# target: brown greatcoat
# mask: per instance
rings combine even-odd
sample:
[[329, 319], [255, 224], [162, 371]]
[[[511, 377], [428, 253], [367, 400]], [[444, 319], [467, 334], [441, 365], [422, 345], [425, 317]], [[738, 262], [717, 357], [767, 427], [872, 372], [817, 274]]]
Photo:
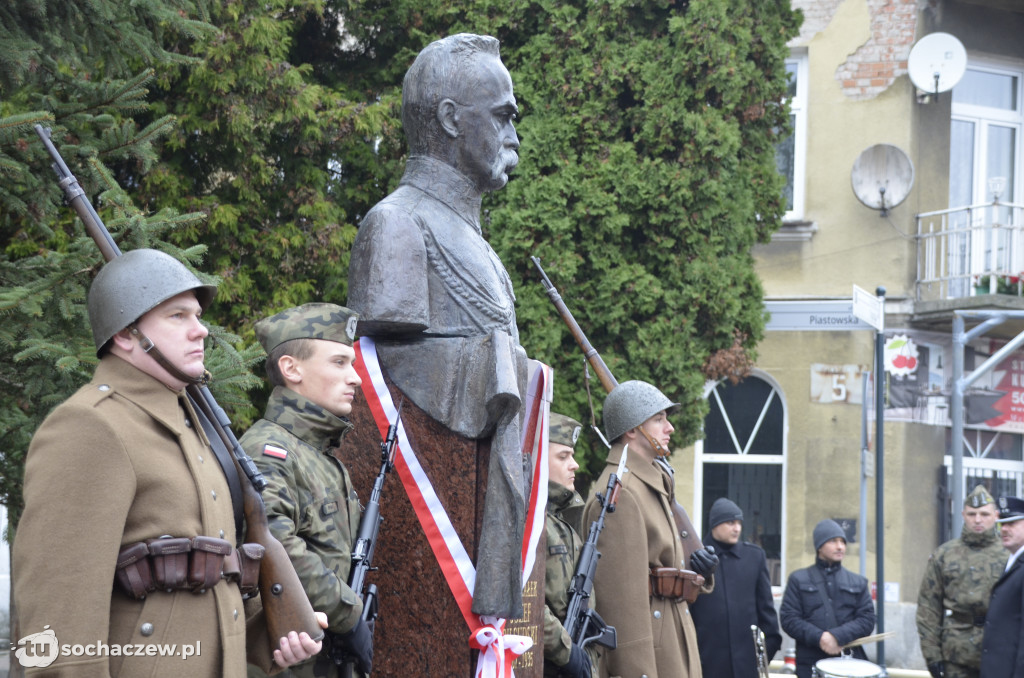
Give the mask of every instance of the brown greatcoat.
[[[608, 653], [607, 661], [608, 675], [627, 678], [702, 678], [695, 630], [686, 601], [675, 602], [650, 596], [649, 573], [652, 567], [685, 568], [683, 547], [671, 513], [672, 478], [652, 463], [633, 453], [629, 453], [615, 512], [607, 516], [598, 544], [601, 555], [595, 578], [596, 609], [603, 619], [617, 630], [617, 649]], [[604, 471], [593, 487], [602, 488], [607, 486], [609, 475], [615, 471], [623, 451], [623, 445], [617, 442], [610, 450]], [[600, 513], [600, 505], [592, 495], [586, 504], [584, 524], [589, 524]]]
[[[233, 509], [226, 479], [182, 393], [173, 391], [120, 358], [104, 356], [92, 380], [51, 413], [34, 435], [27, 458], [24, 488], [25, 508], [13, 546], [13, 585], [21, 636], [42, 632], [47, 625], [61, 647], [105, 643], [90, 656], [59, 655], [51, 665], [27, 669], [27, 675], [90, 677], [126, 676], [212, 678], [244, 678], [246, 671], [246, 617], [238, 587], [223, 580], [205, 594], [154, 592], [138, 602], [113, 587], [118, 550], [124, 545], [168, 535], [175, 537], [210, 536], [236, 542]], [[173, 656], [134, 656], [136, 644], [174, 644]], [[249, 659], [270, 668], [265, 629], [252, 637], [260, 655]], [[181, 645], [192, 645], [195, 655], [184, 659]]]

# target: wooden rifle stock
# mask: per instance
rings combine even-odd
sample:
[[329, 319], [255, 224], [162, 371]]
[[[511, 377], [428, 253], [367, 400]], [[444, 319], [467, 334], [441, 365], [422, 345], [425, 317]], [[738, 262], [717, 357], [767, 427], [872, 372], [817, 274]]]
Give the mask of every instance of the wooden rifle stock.
[[[190, 400], [210, 422], [224, 445], [231, 454], [236, 470], [250, 482], [241, 482], [246, 529], [245, 542], [261, 544], [265, 550], [260, 569], [259, 587], [272, 649], [277, 649], [279, 640], [291, 631], [298, 633], [304, 631], [315, 640], [321, 640], [324, 635], [295, 570], [283, 546], [270, 532], [264, 504], [260, 493], [267, 483], [252, 461], [244, 452], [230, 428], [230, 422], [205, 385], [193, 383], [186, 388]], [[93, 238], [107, 262], [120, 255], [121, 251], [50, 139], [50, 130], [37, 124], [35, 130], [54, 162], [53, 167], [68, 201], [84, 224], [88, 235]]]
[[[567, 325], [576, 342], [583, 351], [586, 358], [608, 393], [619, 384], [597, 351], [591, 344], [574, 318], [557, 290], [544, 271], [538, 257], [530, 257], [539, 272], [548, 295], [559, 314]], [[693, 552], [705, 548], [685, 509], [673, 498], [672, 509], [677, 528], [682, 541], [687, 561]], [[641, 429], [648, 441], [659, 455], [667, 457], [668, 451], [663, 449], [661, 445]], [[699, 588], [687, 595], [688, 602], [693, 602], [699, 593]]]

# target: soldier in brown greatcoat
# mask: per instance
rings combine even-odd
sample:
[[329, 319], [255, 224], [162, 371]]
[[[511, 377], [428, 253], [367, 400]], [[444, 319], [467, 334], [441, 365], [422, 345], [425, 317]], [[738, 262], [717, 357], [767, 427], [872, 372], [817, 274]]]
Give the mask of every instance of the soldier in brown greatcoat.
[[[25, 507], [13, 547], [13, 584], [21, 635], [47, 634], [19, 646], [11, 658], [28, 668], [27, 675], [91, 677], [122, 676], [232, 678], [246, 675], [247, 638], [252, 641], [249, 658], [271, 668], [269, 645], [257, 605], [251, 605], [250, 633], [238, 582], [221, 577], [220, 567], [205, 569], [202, 582], [177, 574], [191, 570], [199, 558], [229, 558], [219, 553], [236, 547], [236, 523], [229, 484], [183, 390], [204, 373], [204, 339], [208, 332], [198, 318], [213, 298], [214, 288], [203, 284], [176, 259], [155, 250], [133, 250], [111, 261], [98, 273], [89, 293], [89, 313], [100, 362], [92, 381], [57, 408], [35, 433], [27, 458], [24, 489]], [[282, 640], [273, 658], [283, 667], [306, 658], [320, 650], [320, 643], [294, 634]], [[148, 554], [127, 565], [123, 547], [141, 545]], [[151, 575], [160, 588], [145, 585], [142, 575]]]
[[[674, 479], [657, 460], [657, 454], [647, 435], [667, 450], [673, 428], [667, 417], [679, 407], [651, 384], [631, 380], [618, 385], [605, 400], [603, 418], [608, 439], [613, 442], [605, 468], [595, 487], [605, 487], [624, 453], [628, 457], [614, 518], [607, 521], [599, 542], [602, 557], [595, 578], [596, 611], [617, 630], [618, 647], [607, 655], [608, 675], [635, 678], [700, 678], [702, 674], [695, 630], [686, 601], [681, 597], [664, 597], [652, 589], [651, 568], [687, 569], [683, 545], [672, 514]], [[718, 559], [704, 549], [693, 554], [688, 567], [709, 579]], [[596, 519], [601, 505], [593, 496], [586, 504], [584, 524]]]

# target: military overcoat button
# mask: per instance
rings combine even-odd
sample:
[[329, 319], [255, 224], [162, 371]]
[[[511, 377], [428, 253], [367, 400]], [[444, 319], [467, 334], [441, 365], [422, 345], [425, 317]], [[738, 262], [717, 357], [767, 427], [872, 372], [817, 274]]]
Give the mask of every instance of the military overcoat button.
[[147, 622], [140, 625], [140, 632], [142, 635], [147, 637], [152, 635], [154, 631], [154, 627], [152, 623]]
[[102, 392], [105, 392], [110, 390], [110, 386], [106, 384], [102, 384], [98, 386], [98, 390]]
[[217, 495], [215, 491], [211, 491], [212, 498], [215, 500], [217, 499]]
[[659, 610], [655, 610], [657, 611], [654, 611], [653, 615], [655, 619], [660, 619], [661, 617], [661, 613]]

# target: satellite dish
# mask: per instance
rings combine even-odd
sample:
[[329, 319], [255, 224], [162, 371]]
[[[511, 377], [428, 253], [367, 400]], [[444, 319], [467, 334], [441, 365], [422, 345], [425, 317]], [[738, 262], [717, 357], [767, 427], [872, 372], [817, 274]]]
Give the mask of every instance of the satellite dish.
[[908, 59], [908, 70], [911, 81], [920, 90], [930, 95], [951, 90], [963, 76], [966, 70], [967, 62], [966, 50], [961, 42], [953, 35], [937, 31], [922, 38], [913, 46]]
[[897, 147], [889, 144], [876, 144], [863, 151], [854, 163], [851, 175], [852, 188], [859, 201], [869, 208], [881, 210], [881, 216], [887, 216], [888, 209], [902, 203], [908, 195], [913, 185], [914, 177], [914, 168], [907, 154]]

